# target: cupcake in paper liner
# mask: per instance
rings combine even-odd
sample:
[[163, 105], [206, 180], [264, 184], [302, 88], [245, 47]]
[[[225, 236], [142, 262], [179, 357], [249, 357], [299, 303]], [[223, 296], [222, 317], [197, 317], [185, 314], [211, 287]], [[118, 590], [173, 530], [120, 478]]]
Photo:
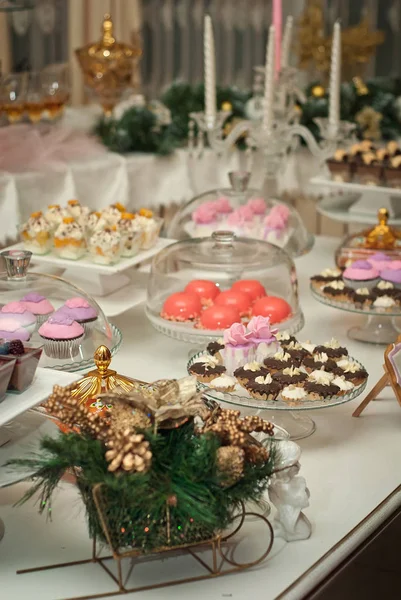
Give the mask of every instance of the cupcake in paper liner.
[[0, 318], [0, 339], [11, 341], [17, 339], [23, 342], [27, 342], [30, 338], [30, 334], [28, 330], [24, 327], [20, 325], [21, 324], [10, 316], [8, 317]]
[[63, 313], [59, 311], [51, 316], [46, 322], [42, 324], [38, 331], [40, 336], [44, 342], [44, 351], [47, 356], [51, 358], [62, 359], [74, 358], [79, 352], [79, 347], [84, 335], [84, 330], [81, 325]]
[[56, 254], [61, 258], [72, 260], [79, 260], [86, 252], [86, 245], [84, 228], [71, 216], [63, 218], [63, 222], [58, 227], [54, 235], [54, 246]]
[[357, 289], [361, 287], [366, 287], [369, 289], [373, 288], [379, 281], [379, 272], [369, 261], [363, 260], [357, 260], [352, 263], [351, 266], [346, 268], [343, 273], [343, 279], [346, 285], [353, 289]]
[[52, 234], [51, 227], [44, 217], [41, 211], [39, 211], [32, 214], [26, 223], [20, 227], [20, 233], [25, 249], [33, 253], [33, 254], [42, 255], [47, 254], [52, 249]]
[[163, 223], [163, 219], [159, 217], [155, 217], [152, 211], [147, 209], [140, 209], [139, 213], [136, 216], [135, 221], [137, 221], [143, 232], [142, 249], [144, 250], [152, 248], [156, 243], [160, 233]]
[[144, 235], [141, 227], [133, 213], [122, 213], [120, 219], [117, 224], [117, 227], [122, 237], [122, 257], [126, 257], [129, 258], [135, 256], [139, 251], [144, 241]]
[[90, 238], [88, 242], [88, 251], [94, 263], [105, 265], [110, 265], [120, 261], [122, 250], [122, 237], [116, 226], [112, 226], [108, 226], [101, 230], [95, 232]]
[[88, 332], [92, 330], [96, 323], [98, 316], [97, 310], [86, 300], [80, 297], [74, 297], [67, 300], [63, 306], [56, 313], [63, 313], [78, 323], [84, 328], [85, 332]]
[[213, 379], [210, 383], [210, 388], [211, 388], [217, 391], [224, 392], [233, 392], [238, 381], [233, 377], [226, 374], [223, 374]]
[[20, 301], [22, 305], [36, 317], [37, 326], [38, 325], [42, 324], [55, 310], [53, 306], [49, 300], [45, 297], [39, 294], [32, 292], [24, 296]]
[[11, 302], [1, 307], [0, 318], [11, 318], [19, 323], [20, 326], [26, 328], [31, 335], [36, 329], [36, 318], [34, 314], [26, 308], [22, 302]]

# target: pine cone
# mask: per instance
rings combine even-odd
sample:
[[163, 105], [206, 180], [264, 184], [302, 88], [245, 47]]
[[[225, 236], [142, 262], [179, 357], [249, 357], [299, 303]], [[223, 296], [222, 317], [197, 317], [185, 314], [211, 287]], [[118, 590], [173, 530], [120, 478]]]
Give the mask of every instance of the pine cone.
[[115, 399], [113, 403], [113, 408], [110, 415], [110, 429], [114, 434], [118, 434], [130, 429], [131, 433], [138, 429], [148, 429], [151, 425], [151, 421], [145, 413], [137, 409], [134, 409], [132, 406], [121, 400]]
[[216, 463], [218, 471], [223, 475], [222, 487], [229, 487], [233, 485], [242, 477], [243, 473], [245, 455], [243, 449], [235, 446], [225, 446], [218, 449], [216, 455]]
[[143, 434], [132, 434], [131, 429], [127, 429], [122, 433], [117, 435], [107, 443], [110, 449], [106, 451], [105, 458], [110, 463], [108, 469], [111, 473], [120, 470], [128, 472], [146, 472], [150, 467], [152, 458], [152, 454], [149, 448], [149, 442], [145, 440]]

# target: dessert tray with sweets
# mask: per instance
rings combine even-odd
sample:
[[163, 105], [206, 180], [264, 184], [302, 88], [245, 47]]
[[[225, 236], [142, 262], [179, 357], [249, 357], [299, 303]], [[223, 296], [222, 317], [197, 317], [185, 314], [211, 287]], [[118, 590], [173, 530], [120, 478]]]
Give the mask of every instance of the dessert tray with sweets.
[[397, 336], [399, 332], [395, 318], [401, 317], [401, 261], [393, 259], [385, 253], [379, 252], [362, 259], [351, 262], [345, 269], [331, 268], [324, 269], [320, 274], [311, 277], [311, 292], [314, 298], [323, 304], [352, 313], [359, 313], [364, 315], [368, 318], [363, 325], [351, 328], [348, 332], [349, 337], [358, 341], [385, 344], [391, 343]]
[[343, 404], [358, 396], [366, 386], [368, 374], [360, 362], [349, 356], [347, 349], [334, 339], [319, 345], [309, 342], [300, 342], [293, 336], [287, 333], [276, 333], [270, 327], [269, 319], [258, 317], [251, 320], [247, 327], [239, 323], [226, 330], [222, 339], [208, 344], [205, 351], [195, 354], [189, 361], [187, 367], [188, 372], [197, 378], [199, 388], [210, 398], [245, 407], [266, 410], [293, 411], [317, 409]]

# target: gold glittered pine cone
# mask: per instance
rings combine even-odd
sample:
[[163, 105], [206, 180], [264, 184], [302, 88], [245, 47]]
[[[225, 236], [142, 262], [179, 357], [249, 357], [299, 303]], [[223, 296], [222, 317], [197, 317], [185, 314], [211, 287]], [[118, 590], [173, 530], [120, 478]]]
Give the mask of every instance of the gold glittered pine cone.
[[221, 483], [222, 487], [229, 487], [235, 484], [243, 475], [245, 456], [244, 450], [236, 446], [226, 446], [218, 448], [216, 455], [216, 463], [218, 471], [223, 475]]

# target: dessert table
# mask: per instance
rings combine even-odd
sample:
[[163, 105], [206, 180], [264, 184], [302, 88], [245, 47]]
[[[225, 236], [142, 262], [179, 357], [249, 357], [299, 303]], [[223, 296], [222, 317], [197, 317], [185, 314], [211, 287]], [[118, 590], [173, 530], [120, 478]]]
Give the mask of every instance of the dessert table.
[[[400, 470], [396, 458], [401, 454], [401, 409], [388, 386], [382, 393], [379, 401], [371, 403], [361, 418], [353, 418], [352, 413], [361, 399], [339, 406], [317, 411], [311, 414], [318, 428], [312, 436], [299, 442], [303, 451], [301, 475], [305, 476], [311, 495], [309, 508], [304, 511], [312, 523], [313, 531], [310, 539], [285, 544], [256, 569], [218, 579], [139, 593], [125, 596], [152, 600], [186, 598], [193, 600], [232, 598], [243, 600], [250, 598], [297, 600], [303, 597], [321, 581], [401, 505]], [[37, 507], [31, 502], [18, 509], [13, 507], [28, 484], [21, 484], [0, 491], [0, 513], [6, 525], [5, 537], [0, 544], [0, 575], [2, 599], [29, 598], [33, 600], [47, 600], [110, 590], [111, 586], [103, 573], [90, 565], [17, 576], [15, 570], [54, 563], [89, 558], [90, 548], [83, 508], [74, 487], [65, 483], [53, 506], [51, 523], [37, 514]], [[296, 261], [300, 287], [300, 297], [306, 320], [305, 328], [297, 336], [302, 340], [325, 341], [334, 336], [347, 345], [350, 353], [364, 364], [370, 374], [367, 390], [382, 376], [383, 348], [346, 340], [346, 332], [350, 325], [360, 318], [317, 303], [309, 293], [309, 276], [332, 264], [338, 239], [320, 237], [312, 252]], [[123, 331], [124, 341], [121, 351], [113, 360], [112, 367], [123, 373], [146, 380], [184, 376], [190, 346], [158, 334], [144, 317], [144, 306], [140, 305], [112, 320]], [[150, 563], [156, 581], [160, 571], [185, 569], [189, 577], [193, 563], [186, 563], [182, 556], [165, 562]]]

